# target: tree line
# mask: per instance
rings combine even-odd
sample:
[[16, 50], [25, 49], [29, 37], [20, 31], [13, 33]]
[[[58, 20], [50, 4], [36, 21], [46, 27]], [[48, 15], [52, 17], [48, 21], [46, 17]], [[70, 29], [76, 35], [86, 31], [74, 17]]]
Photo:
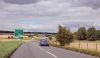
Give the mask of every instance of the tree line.
[[99, 40], [100, 38], [100, 30], [96, 30], [96, 28], [95, 27], [91, 27], [87, 29], [84, 27], [80, 27], [76, 33], [76, 35], [79, 41], [80, 40], [88, 40], [92, 41]]
[[[84, 27], [80, 27], [76, 32], [72, 33], [69, 28], [59, 25], [58, 27], [58, 31], [56, 35], [57, 36], [55, 36], [57, 41], [60, 42], [60, 45], [63, 46], [66, 44], [70, 44], [73, 40], [77, 39], [78, 40], [87, 40], [91, 41], [100, 40], [100, 30], [96, 30], [96, 28], [95, 27], [91, 27], [87, 29]], [[50, 35], [49, 39], [52, 40], [52, 37]]]

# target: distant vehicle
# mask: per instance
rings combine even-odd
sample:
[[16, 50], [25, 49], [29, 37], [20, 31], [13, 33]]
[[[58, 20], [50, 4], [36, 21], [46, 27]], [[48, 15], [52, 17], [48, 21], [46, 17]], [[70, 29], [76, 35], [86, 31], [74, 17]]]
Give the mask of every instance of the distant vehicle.
[[42, 46], [49, 46], [48, 40], [46, 39], [41, 39], [39, 43], [41, 47]]

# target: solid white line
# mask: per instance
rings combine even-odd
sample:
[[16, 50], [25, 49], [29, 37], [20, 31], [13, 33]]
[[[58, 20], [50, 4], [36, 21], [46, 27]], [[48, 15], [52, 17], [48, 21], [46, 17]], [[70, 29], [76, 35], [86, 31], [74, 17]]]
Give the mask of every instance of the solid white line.
[[57, 58], [57, 56], [53, 54], [48, 51], [46, 51], [47, 53], [55, 57], [56, 58]]

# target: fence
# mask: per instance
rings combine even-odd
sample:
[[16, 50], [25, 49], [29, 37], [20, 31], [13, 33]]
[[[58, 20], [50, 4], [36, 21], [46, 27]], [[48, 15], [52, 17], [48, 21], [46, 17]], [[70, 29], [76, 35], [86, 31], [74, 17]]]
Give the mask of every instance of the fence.
[[91, 42], [85, 41], [87, 42], [73, 42], [70, 44], [70, 48], [71, 47], [82, 49], [87, 49], [95, 51], [100, 51], [100, 42]]

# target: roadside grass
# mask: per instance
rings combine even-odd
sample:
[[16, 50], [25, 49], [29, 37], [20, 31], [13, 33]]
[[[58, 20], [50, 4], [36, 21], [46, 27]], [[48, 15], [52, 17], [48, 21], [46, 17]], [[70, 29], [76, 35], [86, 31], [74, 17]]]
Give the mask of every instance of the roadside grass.
[[63, 46], [65, 47], [61, 47], [68, 50], [71, 50], [77, 52], [86, 54], [94, 56], [100, 57], [100, 52], [92, 50], [86, 49], [80, 49], [67, 46]]
[[89, 49], [81, 49], [73, 47], [68, 46], [70, 45], [60, 46], [60, 44], [56, 42], [51, 42], [50, 40], [49, 44], [52, 46], [65, 49], [77, 52], [86, 54], [98, 57], [100, 57], [100, 52], [98, 51], [91, 50]]
[[21, 40], [23, 39], [0, 39], [0, 58], [8, 58], [12, 55], [15, 50], [16, 52], [16, 50], [22, 43], [26, 43], [32, 41], [38, 41], [39, 40], [37, 36], [36, 38], [26, 40], [26, 39]]
[[15, 50], [19, 47], [22, 42], [20, 41], [5, 41], [7, 42], [3, 41], [0, 41], [0, 58], [8, 58], [8, 56], [10, 56], [14, 51]]

